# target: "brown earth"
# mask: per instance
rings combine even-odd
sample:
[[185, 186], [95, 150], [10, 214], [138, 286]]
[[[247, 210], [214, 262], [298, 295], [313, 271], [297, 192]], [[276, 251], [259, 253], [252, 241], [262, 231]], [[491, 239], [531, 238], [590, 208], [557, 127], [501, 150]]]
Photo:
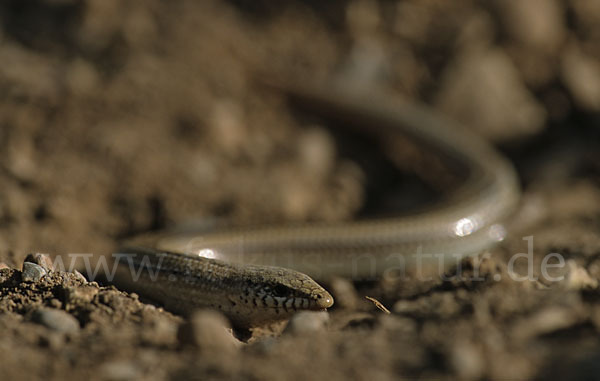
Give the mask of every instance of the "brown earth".
[[[591, 379], [600, 372], [600, 310], [598, 284], [600, 273], [600, 5], [587, 0], [410, 1], [291, 1], [276, 6], [264, 1], [227, 1], [7, 0], [0, 4], [0, 258], [10, 268], [0, 269], [0, 355], [2, 379], [178, 379], [182, 378], [305, 379], [391, 379], [400, 378], [519, 379], [546, 378]], [[123, 237], [161, 229], [192, 218], [220, 216], [242, 223], [259, 220], [279, 221], [340, 220], [372, 213], [390, 183], [409, 199], [395, 204], [421, 202], [422, 175], [403, 174], [401, 184], [371, 175], [369, 170], [379, 159], [377, 151], [361, 146], [354, 138], [334, 135], [323, 125], [295, 112], [278, 93], [255, 85], [256, 72], [350, 83], [358, 87], [375, 87], [431, 105], [493, 141], [517, 166], [525, 193], [507, 240], [478, 266], [482, 281], [471, 280], [478, 261], [465, 261], [463, 275], [430, 282], [402, 281], [352, 285], [338, 278], [328, 285], [339, 303], [330, 311], [329, 328], [310, 333], [259, 331], [246, 344], [219, 330], [220, 318], [204, 313], [188, 321], [114, 288], [87, 281], [74, 273], [52, 272], [36, 282], [24, 282], [20, 269], [27, 253], [109, 253]], [[533, 241], [533, 281], [514, 281], [507, 275], [511, 257], [526, 252], [529, 235]], [[559, 253], [565, 265], [544, 275], [541, 264], [549, 253]], [[361, 298], [366, 295], [374, 296], [393, 312], [388, 316]], [[516, 272], [525, 275], [523, 258]]]

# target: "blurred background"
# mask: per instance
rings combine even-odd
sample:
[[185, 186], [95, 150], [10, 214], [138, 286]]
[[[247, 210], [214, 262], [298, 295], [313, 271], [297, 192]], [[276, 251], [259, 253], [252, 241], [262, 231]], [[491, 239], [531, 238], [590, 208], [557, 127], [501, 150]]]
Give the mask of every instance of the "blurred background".
[[308, 129], [292, 117], [282, 98], [257, 86], [251, 74], [257, 71], [320, 81], [335, 80], [360, 88], [382, 88], [400, 96], [425, 102], [512, 152], [528, 183], [539, 169], [531, 157], [550, 161], [564, 177], [588, 152], [588, 165], [598, 179], [597, 112], [600, 107], [600, 5], [593, 1], [387, 1], [295, 1], [277, 5], [259, 1], [201, 2], [17, 0], [0, 4], [2, 20], [0, 57], [1, 133], [0, 254], [15, 260], [29, 250], [92, 252], [109, 249], [116, 238], [195, 216], [220, 214], [243, 220], [264, 216], [285, 220], [346, 218], [358, 210], [363, 196], [360, 170], [336, 159], [336, 143], [319, 125]]
[[[600, 278], [600, 2], [591, 0], [118, 1], [118, 0], [3, 0], [0, 4], [0, 261], [16, 267], [29, 251], [63, 253], [109, 253], [120, 238], [160, 229], [197, 216], [224, 216], [242, 223], [259, 219], [278, 221], [347, 220], [363, 211], [370, 184], [365, 167], [343, 154], [346, 148], [322, 125], [298, 116], [280, 95], [256, 83], [256, 74], [339, 82], [361, 91], [369, 88], [389, 92], [390, 96], [423, 102], [487, 138], [516, 164], [525, 192], [519, 228], [536, 237], [536, 253], [561, 252], [587, 273], [591, 283]], [[400, 306], [395, 310], [414, 319], [415, 337], [390, 340], [369, 350], [395, 352], [393, 340], [417, 352], [412, 358], [360, 362], [363, 376], [383, 377], [453, 375], [467, 379], [542, 377], [547, 372], [588, 371], [598, 347], [594, 338], [600, 325], [600, 309], [594, 303], [594, 291], [549, 300], [508, 285], [481, 304], [506, 306], [474, 323], [470, 314], [449, 336], [472, 339], [439, 343], [448, 328], [439, 323], [454, 312], [437, 308], [449, 298], [469, 311], [476, 310], [463, 284], [429, 303], [438, 307]], [[537, 333], [501, 339], [525, 311], [542, 312], [548, 305], [566, 308], [554, 316], [561, 324], [540, 334], [549, 336], [549, 341], [535, 341]], [[337, 358], [344, 367], [366, 353], [332, 349], [324, 358]], [[526, 246], [519, 237], [505, 244], [509, 253]], [[493, 330], [483, 344], [476, 339], [484, 325]], [[553, 362], [564, 350], [576, 358], [571, 361]], [[397, 290], [388, 295], [389, 304], [399, 295], [416, 299]], [[262, 364], [274, 361], [266, 348]], [[571, 348], [592, 348], [579, 356]], [[304, 374], [300, 365], [290, 372]], [[311, 347], [302, 347], [310, 360]]]

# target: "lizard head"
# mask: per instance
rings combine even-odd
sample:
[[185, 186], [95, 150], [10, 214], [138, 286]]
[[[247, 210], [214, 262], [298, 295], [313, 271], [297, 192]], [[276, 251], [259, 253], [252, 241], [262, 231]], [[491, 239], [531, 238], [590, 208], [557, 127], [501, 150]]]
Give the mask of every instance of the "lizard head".
[[236, 288], [242, 291], [237, 294], [230, 294], [229, 299], [232, 304], [229, 317], [235, 325], [246, 326], [254, 326], [287, 319], [299, 311], [323, 311], [332, 306], [334, 302], [330, 293], [307, 275], [296, 271], [279, 267], [259, 266], [245, 266], [241, 286]]

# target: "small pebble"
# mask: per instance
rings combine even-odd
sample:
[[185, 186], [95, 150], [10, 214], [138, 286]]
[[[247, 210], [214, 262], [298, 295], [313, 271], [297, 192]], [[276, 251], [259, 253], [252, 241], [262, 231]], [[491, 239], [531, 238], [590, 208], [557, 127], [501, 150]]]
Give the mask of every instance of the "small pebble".
[[580, 313], [572, 308], [552, 306], [543, 309], [529, 316], [525, 317], [514, 323], [511, 334], [515, 339], [524, 341], [534, 337], [547, 334], [568, 328], [581, 322], [581, 318]]
[[298, 142], [300, 163], [307, 173], [320, 178], [327, 175], [332, 169], [335, 163], [335, 144], [331, 136], [323, 129], [319, 127], [313, 127], [305, 130], [301, 134]]
[[23, 262], [22, 280], [25, 282], [33, 282], [31, 283], [37, 282], [48, 273], [46, 271], [42, 266], [29, 262]]
[[177, 324], [171, 320], [163, 317], [155, 317], [151, 319], [150, 329], [142, 331], [142, 338], [144, 343], [154, 346], [168, 346], [177, 343]]
[[72, 273], [75, 277], [78, 280], [85, 284], [87, 283], [87, 280], [84, 275], [79, 272], [78, 270], [74, 269], [72, 272]]
[[598, 283], [597, 279], [592, 278], [588, 272], [584, 267], [580, 266], [573, 260], [568, 260], [566, 264], [567, 264], [567, 273], [562, 283], [563, 287], [569, 290], [581, 290], [585, 289], [589, 290], [593, 290], [598, 288]]
[[485, 361], [482, 355], [482, 351], [474, 345], [468, 341], [459, 339], [458, 341], [454, 343], [449, 354], [450, 365], [460, 380], [474, 380], [481, 379], [485, 371]]
[[280, 342], [276, 337], [265, 336], [256, 341], [252, 345], [252, 349], [264, 355], [267, 355], [278, 352], [280, 346]]
[[136, 365], [130, 362], [123, 360], [125, 361], [115, 361], [106, 363], [101, 366], [100, 371], [101, 379], [105, 380], [116, 381], [123, 381], [135, 379], [140, 379], [140, 371]]
[[[503, 50], [495, 48], [487, 51], [458, 55], [454, 62], [448, 65], [444, 72], [435, 103], [437, 108], [451, 117], [473, 128], [477, 128], [477, 132], [492, 140], [499, 141], [533, 135], [545, 127], [546, 111], [523, 83], [513, 62]], [[496, 100], [503, 99], [502, 103]], [[493, 98], [488, 94], [494, 94]]]
[[[0, 267], [0, 284], [5, 282], [11, 277], [12, 271], [9, 270], [11, 269], [5, 270], [4, 270], [5, 268]], [[2, 271], [3, 270], [5, 271]]]
[[32, 321], [43, 325], [52, 330], [63, 333], [76, 333], [79, 331], [80, 327], [78, 320], [71, 315], [64, 311], [56, 309], [45, 308], [41, 308], [34, 311], [32, 317]]
[[329, 321], [329, 316], [327, 312], [321, 311], [317, 312], [309, 311], [303, 311], [294, 315], [290, 320], [284, 331], [285, 334], [307, 334], [325, 330], [326, 327]]
[[224, 153], [234, 155], [238, 153], [246, 142], [247, 130], [244, 120], [244, 111], [238, 103], [232, 100], [223, 100], [215, 102], [210, 118], [209, 127], [215, 142]]
[[49, 301], [49, 306], [53, 308], [58, 309], [62, 308], [62, 302], [59, 300], [55, 298], [54, 298]]
[[339, 277], [334, 277], [330, 282], [329, 286], [333, 295], [334, 295], [336, 307], [344, 309], [356, 309], [358, 305], [362, 302], [359, 298], [355, 288], [352, 282], [345, 278]]
[[26, 256], [26, 257], [24, 261], [25, 262], [33, 263], [40, 266], [41, 267], [47, 272], [52, 271], [54, 271], [54, 267], [51, 259], [47, 254], [37, 253], [31, 253]]
[[194, 313], [187, 322], [180, 325], [177, 335], [179, 342], [184, 345], [189, 345], [198, 348], [200, 352], [209, 354], [215, 351], [228, 354], [234, 354], [239, 346], [239, 344], [226, 327], [230, 326], [227, 320], [222, 314], [215, 311], [205, 310], [201, 310]]
[[497, 8], [500, 19], [503, 23], [504, 27], [503, 31], [507, 34], [509, 38], [537, 52], [555, 52], [561, 45], [565, 38], [567, 30], [564, 26], [564, 15], [565, 11], [562, 7], [562, 2], [555, 0], [530, 0], [526, 1], [518, 0], [504, 0], [496, 2]]
[[99, 302], [108, 306], [114, 310], [118, 310], [122, 308], [125, 302], [124, 301], [125, 298], [117, 292], [110, 290], [107, 291], [99, 292], [98, 298]]

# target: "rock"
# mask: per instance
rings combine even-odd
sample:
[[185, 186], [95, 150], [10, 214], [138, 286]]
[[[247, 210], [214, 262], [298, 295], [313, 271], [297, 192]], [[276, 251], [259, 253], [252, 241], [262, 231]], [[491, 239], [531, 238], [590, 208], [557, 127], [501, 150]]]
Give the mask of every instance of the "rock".
[[141, 335], [144, 343], [154, 346], [169, 346], [177, 343], [177, 325], [175, 322], [164, 317], [153, 317], [149, 324], [151, 328], [143, 331]]
[[72, 273], [75, 277], [77, 279], [83, 283], [84, 284], [88, 283], [87, 282], [87, 280], [84, 275], [79, 272], [78, 270], [74, 269], [72, 272]]
[[564, 279], [561, 284], [565, 288], [569, 290], [583, 290], [581, 289], [593, 290], [598, 288], [598, 280], [591, 277], [587, 270], [583, 267], [579, 266], [574, 260], [571, 259], [566, 262], [567, 268], [567, 272]]
[[3, 269], [10, 269], [10, 268], [6, 263], [2, 262], [0, 262], [0, 270]]
[[193, 313], [189, 320], [182, 324], [179, 328], [177, 335], [179, 342], [183, 345], [188, 345], [198, 348], [201, 353], [211, 354], [215, 351], [227, 354], [234, 354], [237, 350], [239, 344], [227, 329], [229, 324], [226, 318], [221, 314], [215, 311], [207, 310], [201, 310]]
[[274, 337], [270, 336], [266, 336], [259, 338], [261, 339], [253, 343], [252, 344], [252, 349], [263, 355], [267, 356], [277, 352], [280, 347], [280, 340]]
[[336, 74], [335, 82], [341, 87], [348, 91], [364, 91], [376, 87], [389, 78], [390, 57], [389, 53], [380, 34], [381, 22], [381, 10], [377, 1], [371, 0], [351, 1], [346, 9], [346, 26], [352, 40], [351, 48], [342, 61]]
[[500, 141], [533, 135], [543, 128], [546, 118], [546, 112], [524, 85], [515, 66], [501, 49], [488, 49], [488, 50], [461, 55], [445, 70], [435, 102], [436, 107], [443, 112], [459, 121], [463, 122], [467, 127], [475, 129], [482, 135], [493, 140]]
[[562, 57], [561, 66], [561, 78], [579, 107], [592, 111], [596, 111], [600, 110], [600, 61], [588, 56], [581, 52], [575, 44], [571, 44], [566, 50]]
[[65, 311], [55, 309], [45, 308], [41, 308], [34, 311], [32, 317], [32, 321], [45, 326], [50, 329], [58, 332], [70, 334], [77, 333], [80, 329], [79, 321]]
[[329, 316], [327, 312], [321, 311], [316, 312], [312, 311], [301, 311], [303, 312], [296, 313], [290, 320], [284, 331], [285, 334], [295, 334], [304, 335], [325, 330], [326, 327], [329, 321]]
[[0, 267], [0, 284], [5, 282], [10, 279], [14, 271], [9, 268], [6, 268]]
[[131, 362], [123, 360], [125, 361], [116, 361], [110, 362], [103, 364], [100, 368], [100, 374], [102, 380], [118, 381], [123, 381], [141, 378], [141, 373], [137, 366]]
[[513, 338], [517, 340], [525, 341], [537, 336], [548, 334], [556, 331], [565, 329], [581, 322], [582, 318], [579, 312], [569, 307], [549, 306], [530, 316], [522, 318], [514, 324], [511, 333]]
[[49, 306], [55, 309], [61, 309], [63, 304], [61, 301], [55, 298], [53, 298], [48, 302]]
[[298, 143], [298, 154], [300, 162], [304, 170], [309, 174], [316, 177], [321, 178], [328, 175], [332, 170], [335, 163], [335, 144], [330, 134], [320, 127], [313, 127], [304, 130], [300, 136]]
[[106, 305], [115, 311], [123, 308], [125, 298], [119, 293], [113, 290], [103, 290], [102, 292], [98, 291], [98, 301], [101, 303]]
[[226, 154], [232, 155], [234, 157], [239, 153], [244, 145], [247, 141], [247, 129], [244, 120], [244, 114], [243, 110], [239, 104], [232, 100], [222, 100], [215, 103], [210, 118], [209, 128], [215, 144]]
[[358, 296], [355, 288], [352, 282], [345, 278], [338, 277], [334, 277], [330, 282], [329, 286], [333, 295], [334, 295], [336, 307], [353, 310], [357, 308], [357, 307], [361, 301]]
[[26, 256], [24, 262], [34, 263], [42, 267], [42, 268], [47, 271], [45, 272], [54, 271], [54, 267], [53, 263], [51, 259], [47, 254], [37, 253], [31, 253]]
[[43, 277], [47, 274], [46, 270], [41, 266], [34, 263], [28, 262], [23, 262], [22, 280], [25, 282], [30, 282], [34, 283], [39, 281]]
[[496, 3], [501, 18], [507, 33], [513, 41], [539, 51], [544, 52], [555, 52], [560, 47], [566, 36], [566, 30], [564, 22], [564, 10], [560, 2], [556, 0], [497, 0]]
[[460, 380], [474, 380], [481, 379], [484, 374], [485, 368], [485, 360], [482, 351], [473, 344], [463, 339], [454, 343], [449, 354], [450, 365]]

